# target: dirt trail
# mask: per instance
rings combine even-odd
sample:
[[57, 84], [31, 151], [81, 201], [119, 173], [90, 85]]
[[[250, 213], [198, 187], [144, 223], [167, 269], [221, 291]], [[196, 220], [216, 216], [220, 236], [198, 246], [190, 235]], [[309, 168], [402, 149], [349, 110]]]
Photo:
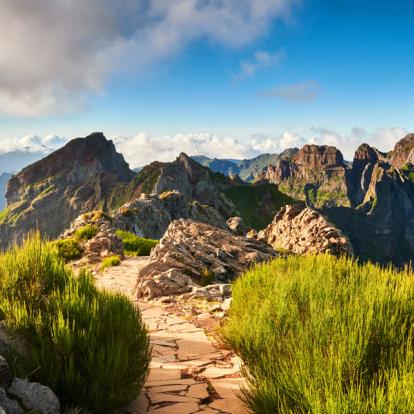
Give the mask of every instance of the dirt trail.
[[194, 413], [217, 414], [248, 414], [236, 396], [245, 382], [240, 373], [240, 360], [230, 352], [220, 349], [213, 341], [208, 338], [203, 329], [198, 328], [187, 320], [170, 313], [163, 306], [142, 303], [135, 300], [134, 293], [138, 270], [146, 264], [148, 258], [130, 258], [122, 262], [120, 266], [108, 269], [97, 277], [97, 285], [102, 288], [121, 291], [129, 296], [137, 303], [148, 326], [153, 347], [153, 353], [149, 376], [141, 396], [129, 406], [127, 411], [132, 414], [190, 414]]

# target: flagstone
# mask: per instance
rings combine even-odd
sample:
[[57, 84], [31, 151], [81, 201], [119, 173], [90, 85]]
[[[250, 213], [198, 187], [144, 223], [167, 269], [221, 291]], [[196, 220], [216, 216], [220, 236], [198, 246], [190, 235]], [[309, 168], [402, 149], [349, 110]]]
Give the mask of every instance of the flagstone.
[[151, 402], [153, 404], [164, 402], [190, 403], [194, 402], [198, 402], [198, 399], [186, 396], [182, 396], [173, 394], [165, 393], [153, 393], [151, 390], [148, 395]]
[[181, 379], [181, 370], [177, 369], [171, 369], [153, 368], [155, 369], [151, 369], [147, 381], [166, 380], [170, 380]]
[[147, 413], [156, 414], [190, 414], [194, 413], [199, 410], [199, 408], [198, 404], [194, 403], [177, 403], [179, 404], [174, 404], [152, 410]]
[[216, 410], [222, 411], [229, 414], [249, 414], [249, 411], [244, 407], [242, 405], [237, 399], [219, 399], [210, 404], [209, 403], [209, 408], [218, 409]]
[[207, 383], [201, 383], [194, 385], [190, 386], [186, 395], [190, 397], [198, 398], [203, 400], [209, 397], [208, 388], [207, 389], [208, 385]]

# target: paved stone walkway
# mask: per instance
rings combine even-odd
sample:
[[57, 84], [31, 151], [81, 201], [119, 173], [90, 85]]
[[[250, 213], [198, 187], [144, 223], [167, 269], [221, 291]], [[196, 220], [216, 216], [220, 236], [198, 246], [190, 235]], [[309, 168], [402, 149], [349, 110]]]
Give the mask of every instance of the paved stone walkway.
[[[144, 389], [139, 398], [128, 407], [127, 411], [132, 414], [189, 414], [193, 413], [218, 414], [244, 414], [248, 413], [236, 396], [244, 382], [240, 374], [240, 360], [230, 352], [219, 349], [216, 344], [207, 337], [203, 329], [198, 328], [187, 320], [167, 312], [162, 306], [142, 303], [137, 303], [141, 310], [143, 318], [148, 326], [153, 347], [153, 355], [150, 367], [150, 372]], [[138, 268], [145, 265], [146, 258], [132, 258], [123, 261], [121, 265], [107, 270], [97, 278], [98, 286], [114, 290], [120, 290], [134, 298], [133, 291], [135, 287]]]

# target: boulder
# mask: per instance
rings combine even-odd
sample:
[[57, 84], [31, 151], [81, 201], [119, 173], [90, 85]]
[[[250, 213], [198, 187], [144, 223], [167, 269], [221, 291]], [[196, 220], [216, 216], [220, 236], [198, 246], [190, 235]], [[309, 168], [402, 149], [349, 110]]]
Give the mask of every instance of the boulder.
[[203, 286], [219, 283], [229, 283], [244, 270], [254, 263], [269, 260], [278, 254], [265, 242], [233, 235], [229, 231], [217, 228], [207, 224], [184, 219], [180, 219], [171, 223], [161, 241], [152, 251], [148, 265], [141, 269], [138, 276], [138, 297], [142, 299], [152, 299], [163, 296], [178, 295], [193, 292]]
[[236, 236], [241, 236], [245, 235], [248, 231], [248, 229], [244, 221], [241, 217], [236, 216], [229, 219], [226, 224], [233, 234], [238, 235]]
[[257, 237], [258, 239], [266, 242], [276, 249], [285, 250], [298, 254], [317, 253], [329, 253], [336, 256], [349, 255], [353, 255], [353, 248], [347, 237], [321, 214], [313, 209], [303, 207], [303, 205], [285, 206], [280, 210], [271, 224], [264, 230], [260, 232]]
[[25, 380], [16, 378], [8, 390], [8, 393], [18, 398], [27, 409], [39, 412], [43, 414], [60, 414], [60, 404], [58, 399], [51, 389], [38, 383], [32, 383]]
[[17, 401], [10, 399], [4, 389], [0, 387], [0, 414], [22, 414], [24, 413], [22, 409], [19, 405]]

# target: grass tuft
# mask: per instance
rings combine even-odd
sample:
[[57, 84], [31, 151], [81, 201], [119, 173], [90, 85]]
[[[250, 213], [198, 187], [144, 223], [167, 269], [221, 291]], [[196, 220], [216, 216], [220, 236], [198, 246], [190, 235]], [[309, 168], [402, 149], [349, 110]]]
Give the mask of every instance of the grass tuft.
[[70, 237], [65, 239], [55, 241], [50, 243], [52, 245], [56, 247], [58, 256], [67, 262], [78, 259], [82, 256], [82, 249], [78, 241], [74, 237]]
[[96, 236], [98, 232], [98, 228], [97, 226], [88, 224], [88, 225], [83, 226], [78, 228], [74, 233], [74, 237], [78, 240], [82, 240], [86, 241], [91, 239]]
[[322, 255], [305, 257], [292, 256], [255, 267], [237, 280], [232, 289], [233, 299], [229, 318], [222, 331], [223, 339], [245, 360], [249, 389], [242, 392], [242, 399], [253, 412], [263, 414], [272, 413], [405, 413], [414, 412], [414, 276], [410, 271], [397, 272], [390, 268], [383, 269], [372, 264], [360, 265], [348, 259]]
[[102, 264], [100, 268], [101, 271], [103, 271], [107, 268], [110, 267], [119, 266], [121, 262], [121, 260], [119, 256], [112, 256], [105, 258], [102, 262]]
[[149, 256], [151, 252], [152, 248], [153, 248], [158, 244], [158, 240], [147, 239], [137, 236], [132, 233], [120, 230], [116, 230], [116, 234], [122, 241], [124, 245], [125, 256]]
[[7, 253], [0, 255], [0, 318], [5, 329], [14, 336], [23, 337], [27, 352], [14, 350], [9, 359], [16, 375], [40, 382], [51, 387], [59, 397], [64, 409], [78, 406], [81, 412], [109, 414], [126, 405], [137, 396], [145, 381], [151, 353], [148, 335], [139, 311], [126, 296], [96, 290], [90, 273], [82, 269], [76, 278], [69, 267], [59, 258], [54, 244], [42, 242], [39, 234], [31, 234], [20, 247], [15, 247]]

